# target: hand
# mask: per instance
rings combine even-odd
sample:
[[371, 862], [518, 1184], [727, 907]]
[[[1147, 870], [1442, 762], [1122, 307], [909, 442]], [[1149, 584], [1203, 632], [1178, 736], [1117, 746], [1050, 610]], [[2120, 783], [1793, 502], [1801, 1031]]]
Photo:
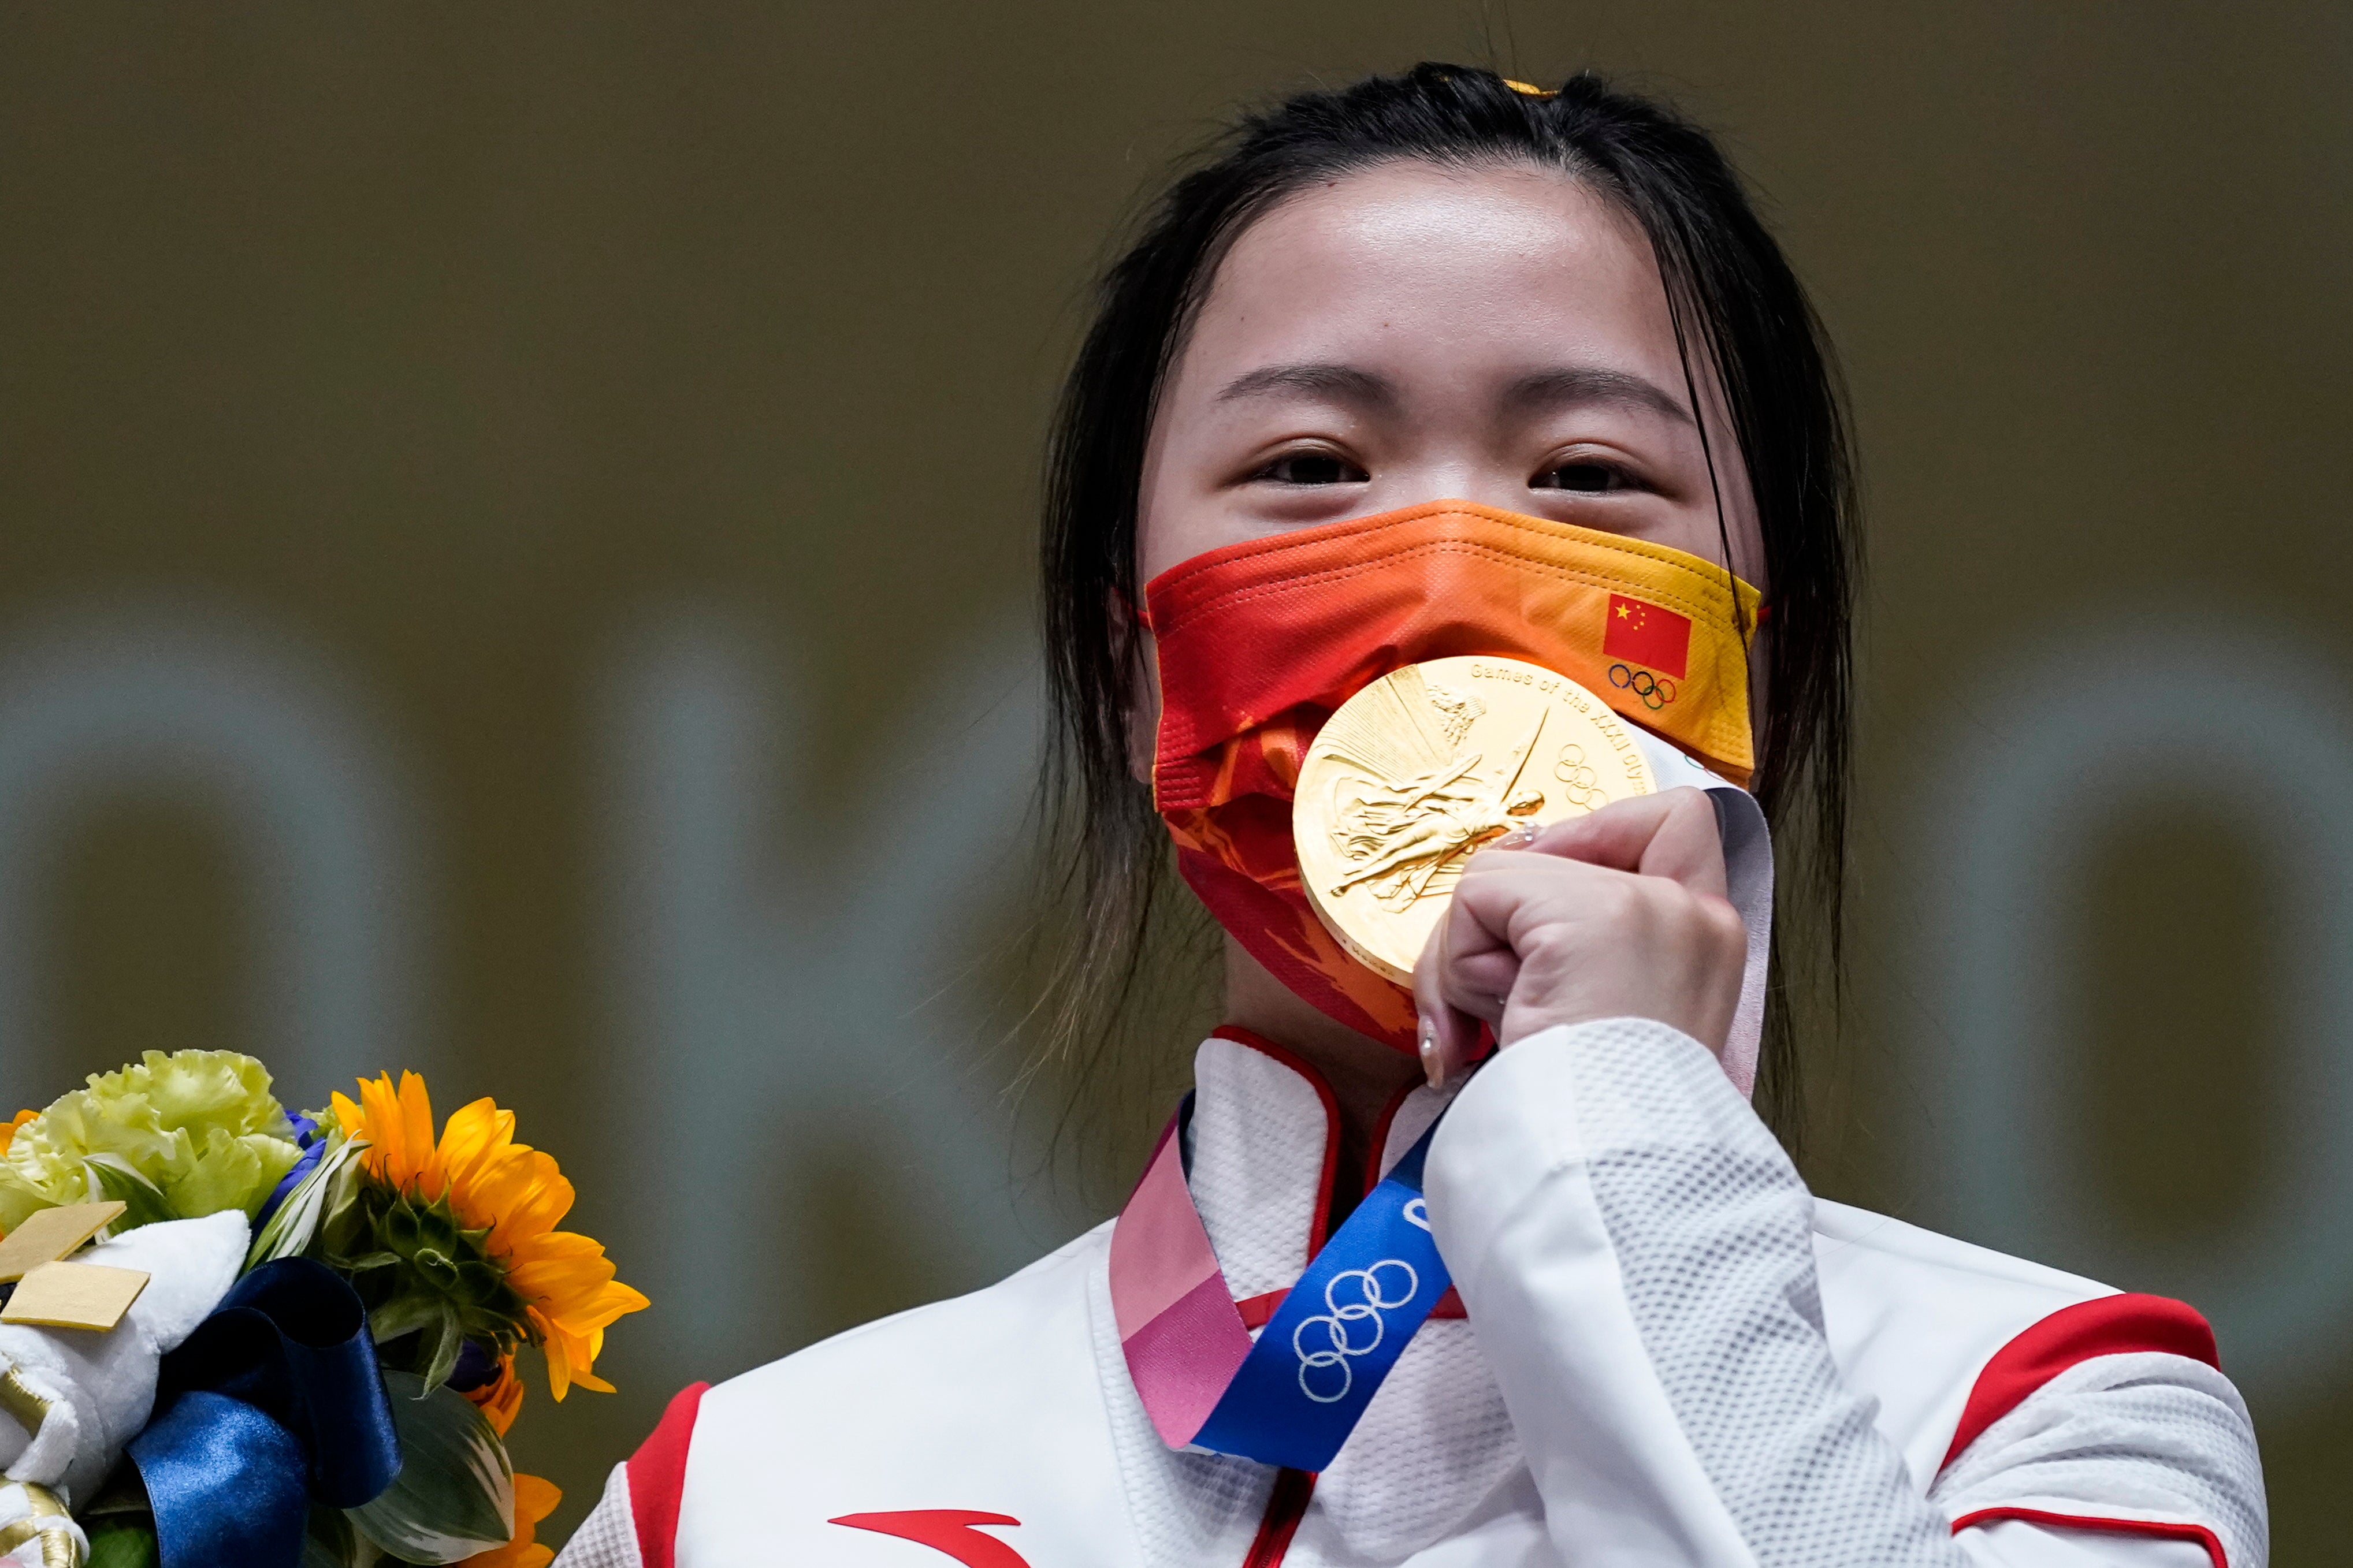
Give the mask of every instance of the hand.
[[1746, 931], [1726, 896], [1726, 879], [1715, 808], [1703, 791], [1686, 787], [1620, 802], [1473, 854], [1414, 973], [1424, 1068], [1435, 1087], [1462, 1071], [1477, 1046], [1479, 1022], [1492, 1024], [1502, 1047], [1556, 1025], [1630, 1016], [1663, 1021], [1720, 1052], [1738, 1004], [1746, 955]]

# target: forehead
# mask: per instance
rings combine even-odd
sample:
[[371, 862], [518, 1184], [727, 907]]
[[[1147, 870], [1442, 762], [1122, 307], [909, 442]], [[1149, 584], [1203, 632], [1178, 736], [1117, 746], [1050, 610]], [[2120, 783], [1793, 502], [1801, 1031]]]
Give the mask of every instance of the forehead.
[[1309, 186], [1281, 202], [1240, 234], [1219, 268], [1188, 340], [1178, 380], [1243, 360], [1423, 357], [1521, 362], [1606, 359], [1652, 373], [1679, 363], [1663, 290], [1648, 241], [1630, 217], [1573, 178], [1556, 171], [1503, 163], [1460, 169], [1402, 161], [1355, 172]]

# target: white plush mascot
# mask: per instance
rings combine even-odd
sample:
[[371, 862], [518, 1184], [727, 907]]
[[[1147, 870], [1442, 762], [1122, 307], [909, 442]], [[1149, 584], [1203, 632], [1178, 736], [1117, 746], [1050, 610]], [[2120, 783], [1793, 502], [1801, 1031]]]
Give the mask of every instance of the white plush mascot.
[[250, 1233], [244, 1213], [229, 1210], [197, 1218], [146, 1225], [77, 1254], [74, 1262], [145, 1273], [150, 1279], [115, 1328], [103, 1331], [0, 1321], [0, 1460], [8, 1484], [0, 1488], [0, 1568], [64, 1568], [87, 1560], [88, 1542], [65, 1510], [89, 1502], [151, 1416], [162, 1357], [179, 1345], [210, 1314], [235, 1282], [248, 1249]]

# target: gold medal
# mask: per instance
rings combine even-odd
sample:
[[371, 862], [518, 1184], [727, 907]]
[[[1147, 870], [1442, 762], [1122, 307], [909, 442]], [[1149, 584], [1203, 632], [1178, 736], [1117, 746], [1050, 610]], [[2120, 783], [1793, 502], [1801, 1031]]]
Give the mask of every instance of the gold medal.
[[1630, 729], [1603, 702], [1577, 684], [1538, 666], [1507, 658], [1453, 657], [1407, 666], [1371, 684], [1345, 703], [1324, 726], [1302, 763], [1294, 799], [1293, 831], [1303, 885], [1320, 920], [1356, 959], [1394, 982], [1409, 984], [1411, 973], [1473, 849], [1516, 828], [1580, 816], [1617, 800], [1653, 793], [1653, 776]]

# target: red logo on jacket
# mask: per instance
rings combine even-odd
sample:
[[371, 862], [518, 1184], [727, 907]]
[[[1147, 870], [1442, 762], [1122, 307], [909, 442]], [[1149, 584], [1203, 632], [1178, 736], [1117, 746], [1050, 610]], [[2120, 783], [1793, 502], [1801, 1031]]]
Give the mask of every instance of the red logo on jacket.
[[913, 1510], [849, 1514], [831, 1519], [828, 1522], [903, 1539], [938, 1551], [970, 1568], [1030, 1568], [1027, 1562], [1006, 1542], [976, 1528], [981, 1525], [1018, 1525], [1018, 1519], [1001, 1514], [958, 1510]]

